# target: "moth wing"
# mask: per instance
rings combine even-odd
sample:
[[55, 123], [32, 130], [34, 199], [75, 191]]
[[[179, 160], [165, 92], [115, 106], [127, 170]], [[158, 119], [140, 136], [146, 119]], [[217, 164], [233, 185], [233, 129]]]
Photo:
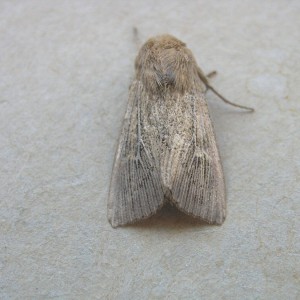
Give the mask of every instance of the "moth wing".
[[151, 151], [151, 146], [143, 141], [141, 132], [145, 131], [141, 122], [141, 102], [146, 100], [142, 97], [143, 87], [141, 83], [135, 81], [130, 88], [128, 105], [116, 155], [110, 187], [108, 206], [108, 219], [113, 227], [128, 224], [150, 216], [156, 212], [164, 204], [164, 195], [159, 173], [157, 170]]
[[172, 200], [177, 207], [186, 213], [202, 219], [212, 224], [222, 224], [226, 216], [226, 210], [225, 187], [223, 173], [213, 128], [209, 115], [207, 104], [203, 94], [195, 95], [189, 95], [191, 105], [190, 110], [195, 121], [193, 130], [194, 130], [192, 142], [184, 149], [182, 159], [176, 161], [173, 165], [173, 171], [175, 175], [171, 186]]

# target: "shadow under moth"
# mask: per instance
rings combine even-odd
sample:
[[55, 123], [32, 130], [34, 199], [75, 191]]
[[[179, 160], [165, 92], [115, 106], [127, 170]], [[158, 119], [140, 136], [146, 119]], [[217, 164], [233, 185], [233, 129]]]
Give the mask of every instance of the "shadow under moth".
[[223, 224], [226, 214], [226, 203], [224, 177], [214, 133], [205, 98], [206, 91], [210, 89], [226, 102], [235, 106], [253, 111], [253, 109], [232, 103], [219, 94], [210, 84], [207, 77], [198, 66], [192, 53], [183, 42], [170, 35], [164, 35], [151, 38], [141, 47], [135, 62], [136, 76], [129, 89], [128, 105], [116, 154], [110, 186], [108, 206], [108, 219], [113, 227], [129, 224], [153, 215], [158, 210], [168, 201], [187, 214], [205, 221], [211, 224]]

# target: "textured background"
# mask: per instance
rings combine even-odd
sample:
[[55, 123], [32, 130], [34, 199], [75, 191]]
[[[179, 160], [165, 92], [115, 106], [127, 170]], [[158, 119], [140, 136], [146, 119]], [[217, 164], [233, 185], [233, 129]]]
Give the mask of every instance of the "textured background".
[[[299, 181], [300, 79], [300, 1], [269, 1], [91, 1], [2, 1], [0, 5], [0, 231], [0, 299], [289, 299], [300, 299]], [[219, 72], [212, 84], [232, 101], [257, 108], [255, 114], [249, 114], [224, 104], [209, 92], [207, 96], [223, 162], [228, 194], [228, 216], [223, 226], [208, 226], [183, 215], [172, 208], [166, 208], [149, 220], [134, 226], [112, 229], [106, 219], [108, 188], [117, 140], [126, 105], [128, 87], [133, 75], [133, 64], [136, 51], [132, 31], [133, 25], [139, 28], [141, 41], [160, 33], [171, 33], [186, 42], [206, 73], [215, 69]]]

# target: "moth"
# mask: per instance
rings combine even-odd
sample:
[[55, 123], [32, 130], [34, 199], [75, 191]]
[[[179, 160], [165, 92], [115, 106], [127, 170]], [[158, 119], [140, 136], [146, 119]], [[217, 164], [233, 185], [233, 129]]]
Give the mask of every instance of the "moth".
[[219, 94], [210, 84], [207, 77], [199, 67], [191, 51], [187, 48], [185, 43], [170, 35], [163, 35], [149, 39], [141, 48], [135, 61], [135, 78], [129, 89], [128, 105], [116, 154], [110, 186], [108, 205], [108, 219], [113, 227], [129, 224], [148, 217], [156, 213], [165, 203], [169, 202], [188, 215], [201, 219], [211, 224], [222, 224], [226, 216], [226, 203], [224, 178], [219, 154], [212, 123], [209, 114], [205, 96], [206, 91], [210, 89], [227, 103], [250, 110], [254, 109], [232, 103]]

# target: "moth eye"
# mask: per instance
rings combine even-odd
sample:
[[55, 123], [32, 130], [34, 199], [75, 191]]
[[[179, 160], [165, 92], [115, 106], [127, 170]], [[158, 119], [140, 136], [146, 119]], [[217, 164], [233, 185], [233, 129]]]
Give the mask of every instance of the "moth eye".
[[170, 84], [170, 85], [174, 83], [175, 79], [175, 76], [173, 71], [169, 70], [165, 75], [165, 80], [166, 84]]

